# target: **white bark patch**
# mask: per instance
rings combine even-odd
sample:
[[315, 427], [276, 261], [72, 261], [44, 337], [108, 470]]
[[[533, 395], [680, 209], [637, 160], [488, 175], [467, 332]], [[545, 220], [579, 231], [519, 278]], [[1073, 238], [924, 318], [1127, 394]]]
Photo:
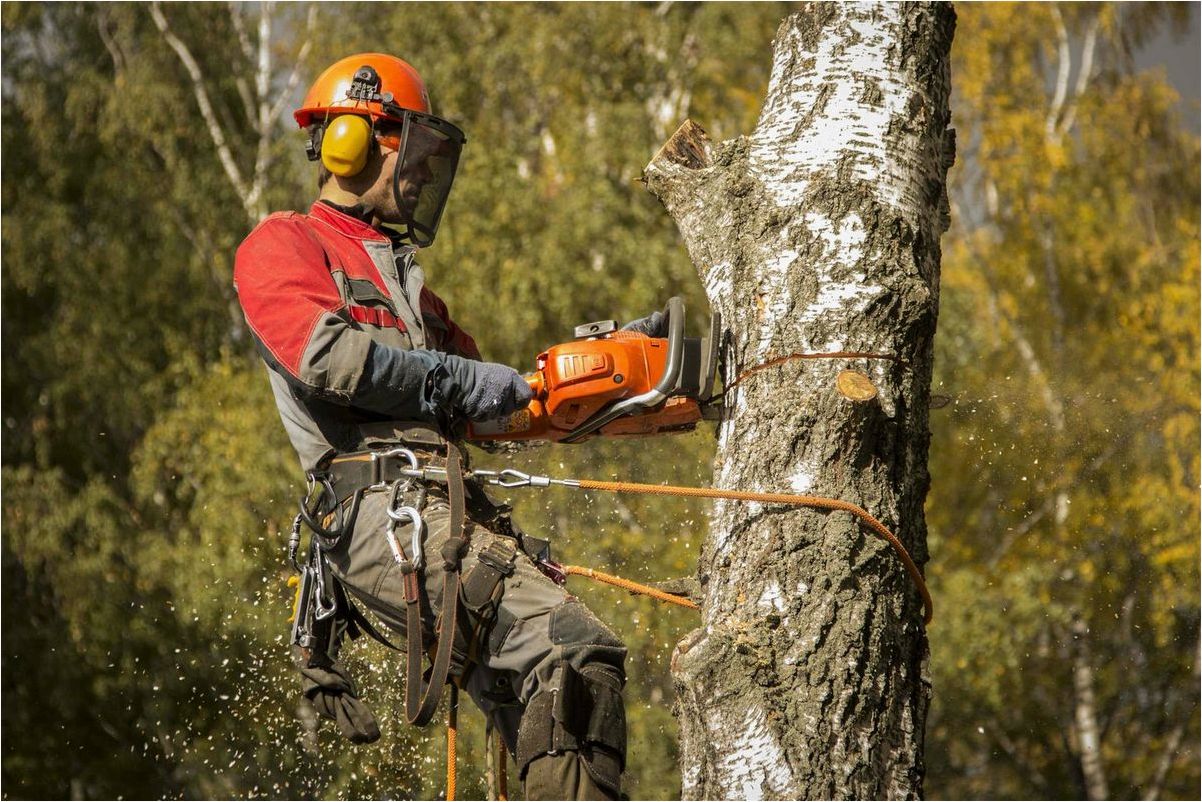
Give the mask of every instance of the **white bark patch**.
[[[826, 215], [811, 211], [804, 215], [807, 231], [822, 243], [821, 252], [824, 256], [817, 264], [818, 292], [816, 298], [799, 314], [799, 326], [807, 331], [814, 322], [831, 313], [844, 317], [861, 314], [872, 299], [885, 291], [881, 286], [866, 284], [867, 272], [854, 269], [863, 260], [866, 237], [862, 221], [857, 214], [847, 214], [836, 227]], [[808, 343], [809, 347], [825, 351], [840, 351], [844, 345], [842, 339], [833, 339], [823, 344]]]
[[770, 580], [761, 593], [758, 602], [758, 606], [769, 608], [779, 612], [784, 612], [784, 598], [779, 583], [774, 580]]
[[789, 477], [788, 482], [794, 493], [805, 493], [813, 488], [815, 481], [815, 476], [814, 467], [807, 465], [803, 465], [793, 474]]
[[[765, 714], [758, 706], [752, 705], [747, 710], [741, 731], [722, 749], [717, 761], [717, 774], [727, 782], [723, 797], [731, 799], [760, 800], [765, 798], [765, 791], [775, 796], [783, 795], [789, 788], [791, 773], [782, 750], [768, 729]], [[723, 735], [731, 730], [719, 711], [715, 710], [708, 718], [707, 725], [717, 744], [724, 744]]]
[[[882, 204], [910, 207], [915, 193], [906, 170], [895, 165], [886, 152], [890, 120], [905, 113], [913, 90], [912, 77], [890, 61], [890, 45], [896, 45], [895, 32], [905, 11], [901, 4], [889, 3], [848, 12], [845, 23], [858, 37], [823, 35], [812, 55], [797, 47], [779, 47], [775, 55], [768, 96], [753, 138], [749, 164], [781, 206], [793, 206], [802, 201], [813, 176], [840, 166], [841, 171], [874, 187]], [[800, 53], [813, 56], [814, 68], [798, 73], [792, 60]], [[874, 97], [876, 105], [864, 98]]]

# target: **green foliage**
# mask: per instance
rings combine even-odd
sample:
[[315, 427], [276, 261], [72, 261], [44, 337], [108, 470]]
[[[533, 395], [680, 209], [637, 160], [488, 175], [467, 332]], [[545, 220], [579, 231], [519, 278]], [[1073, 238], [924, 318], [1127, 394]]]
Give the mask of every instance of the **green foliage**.
[[[301, 722], [285, 642], [290, 600], [282, 549], [301, 479], [242, 323], [230, 281], [233, 250], [247, 231], [247, 211], [218, 160], [185, 70], [142, 4], [5, 4], [3, 8], [3, 256], [3, 421], [3, 779], [8, 795], [35, 797], [435, 797], [442, 790], [442, 736], [403, 723], [399, 661], [371, 642], [352, 644], [346, 654], [385, 735], [376, 746], [350, 748], [326, 725], [313, 734]], [[962, 151], [952, 182], [958, 209], [946, 243], [937, 383], [956, 403], [933, 417], [930, 572], [939, 610], [931, 633], [935, 692], [928, 737], [929, 792], [942, 796], [1077, 796], [1070, 669], [1074, 621], [1086, 622], [1112, 792], [1141, 795], [1181, 721], [1190, 721], [1163, 795], [1184, 795], [1197, 786], [1198, 458], [1198, 141], [1184, 134], [1163, 76], [1131, 73], [1122, 54], [1172, 10], [1085, 5], [1062, 9], [1076, 43], [1099, 12], [1098, 75], [1078, 100], [1075, 124], [1059, 137], [1048, 134], [1049, 77], [1056, 62], [1055, 26], [1047, 7], [964, 6], [955, 45], [956, 119]], [[335, 58], [361, 49], [400, 53], [428, 78], [436, 112], [464, 126], [469, 141], [438, 244], [422, 257], [431, 281], [488, 356], [527, 369], [538, 352], [584, 320], [638, 317], [683, 293], [695, 328], [704, 323], [704, 296], [668, 217], [638, 182], [639, 171], [681, 120], [692, 116], [720, 140], [751, 130], [766, 85], [772, 33], [788, 6], [751, 4], [420, 4], [323, 5], [298, 86]], [[650, 580], [689, 574], [706, 526], [706, 505], [655, 498], [600, 498], [560, 489], [512, 495], [522, 526], [554, 541], [558, 559]], [[668, 658], [696, 615], [573, 578], [571, 586], [629, 643], [630, 792], [633, 798], [673, 798], [680, 793]], [[164, 5], [172, 29], [192, 50], [238, 169], [252, 171], [258, 138], [242, 100], [255, 71], [225, 5]], [[564, 476], [703, 483], [710, 479], [711, 433], [669, 439], [546, 448], [475, 460]], [[314, 174], [285, 112], [267, 146], [268, 206], [303, 209], [311, 202]], [[281, 4], [273, 17], [274, 89], [283, 90], [308, 9]], [[460, 795], [484, 795], [482, 723], [463, 700]], [[258, 8], [246, 7], [244, 25], [254, 39]]]
[[955, 209], [944, 258], [941, 321], [935, 389], [956, 399], [948, 411], [933, 413], [931, 525], [933, 586], [943, 612], [932, 631], [935, 697], [929, 731], [930, 790], [941, 797], [1083, 797], [1073, 660], [1084, 659], [1091, 668], [1109, 792], [1121, 798], [1148, 794], [1162, 759], [1167, 761], [1166, 797], [1187, 796], [1197, 788], [1199, 384], [1198, 140], [1187, 133], [1164, 75], [1126, 70], [1124, 50], [1162, 20], [1165, 8], [1097, 6], [1065, 7], [1065, 32], [1077, 62], [1096, 23], [1095, 73], [1076, 97], [1076, 71], [1057, 116], [1053, 78], [1058, 64], [1055, 7], [992, 5], [962, 13], [953, 57], [960, 162], [951, 176]]

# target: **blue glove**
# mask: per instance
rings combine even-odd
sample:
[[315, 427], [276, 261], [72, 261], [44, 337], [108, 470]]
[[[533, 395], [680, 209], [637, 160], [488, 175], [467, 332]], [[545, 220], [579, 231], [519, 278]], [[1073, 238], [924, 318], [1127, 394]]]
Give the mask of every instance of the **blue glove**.
[[662, 312], [656, 311], [645, 317], [634, 320], [622, 326], [622, 330], [639, 332], [650, 337], [661, 338], [668, 336], [667, 318]]

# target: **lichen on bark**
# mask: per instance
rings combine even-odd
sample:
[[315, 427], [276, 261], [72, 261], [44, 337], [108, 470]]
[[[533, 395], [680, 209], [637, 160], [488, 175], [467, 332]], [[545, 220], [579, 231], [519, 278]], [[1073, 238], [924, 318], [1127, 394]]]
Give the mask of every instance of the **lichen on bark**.
[[[696, 124], [687, 123], [646, 167], [645, 181], [675, 219], [713, 307], [723, 314], [725, 382], [772, 358], [796, 352], [858, 351], [890, 355], [892, 359], [798, 360], [759, 371], [728, 393], [720, 427], [715, 486], [748, 490], [794, 492], [840, 498], [863, 506], [896, 532], [920, 564], [927, 559], [922, 505], [927, 491], [927, 415], [939, 276], [939, 238], [947, 226], [946, 173], [955, 152], [948, 108], [948, 54], [955, 24], [951, 7], [941, 4], [815, 4], [785, 20], [778, 32], [768, 96], [753, 134], [712, 144]], [[891, 549], [845, 514], [718, 501], [697, 567], [704, 598], [702, 625], [679, 644], [673, 657], [686, 798], [913, 798], [922, 794], [922, 743], [928, 697], [927, 646], [918, 597]], [[850, 370], [876, 394], [841, 392], [837, 378]]]

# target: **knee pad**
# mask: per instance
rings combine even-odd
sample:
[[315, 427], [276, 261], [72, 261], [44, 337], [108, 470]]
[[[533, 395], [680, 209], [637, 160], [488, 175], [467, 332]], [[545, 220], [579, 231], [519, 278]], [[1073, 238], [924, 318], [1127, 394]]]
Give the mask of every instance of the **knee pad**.
[[521, 778], [525, 780], [528, 767], [537, 758], [571, 751], [576, 752], [584, 769], [596, 784], [618, 797], [626, 754], [626, 721], [621, 691], [623, 679], [612, 667], [596, 664], [587, 665], [578, 671], [568, 662], [560, 662], [553, 672], [551, 681], [530, 699], [520, 723], [516, 758]]

